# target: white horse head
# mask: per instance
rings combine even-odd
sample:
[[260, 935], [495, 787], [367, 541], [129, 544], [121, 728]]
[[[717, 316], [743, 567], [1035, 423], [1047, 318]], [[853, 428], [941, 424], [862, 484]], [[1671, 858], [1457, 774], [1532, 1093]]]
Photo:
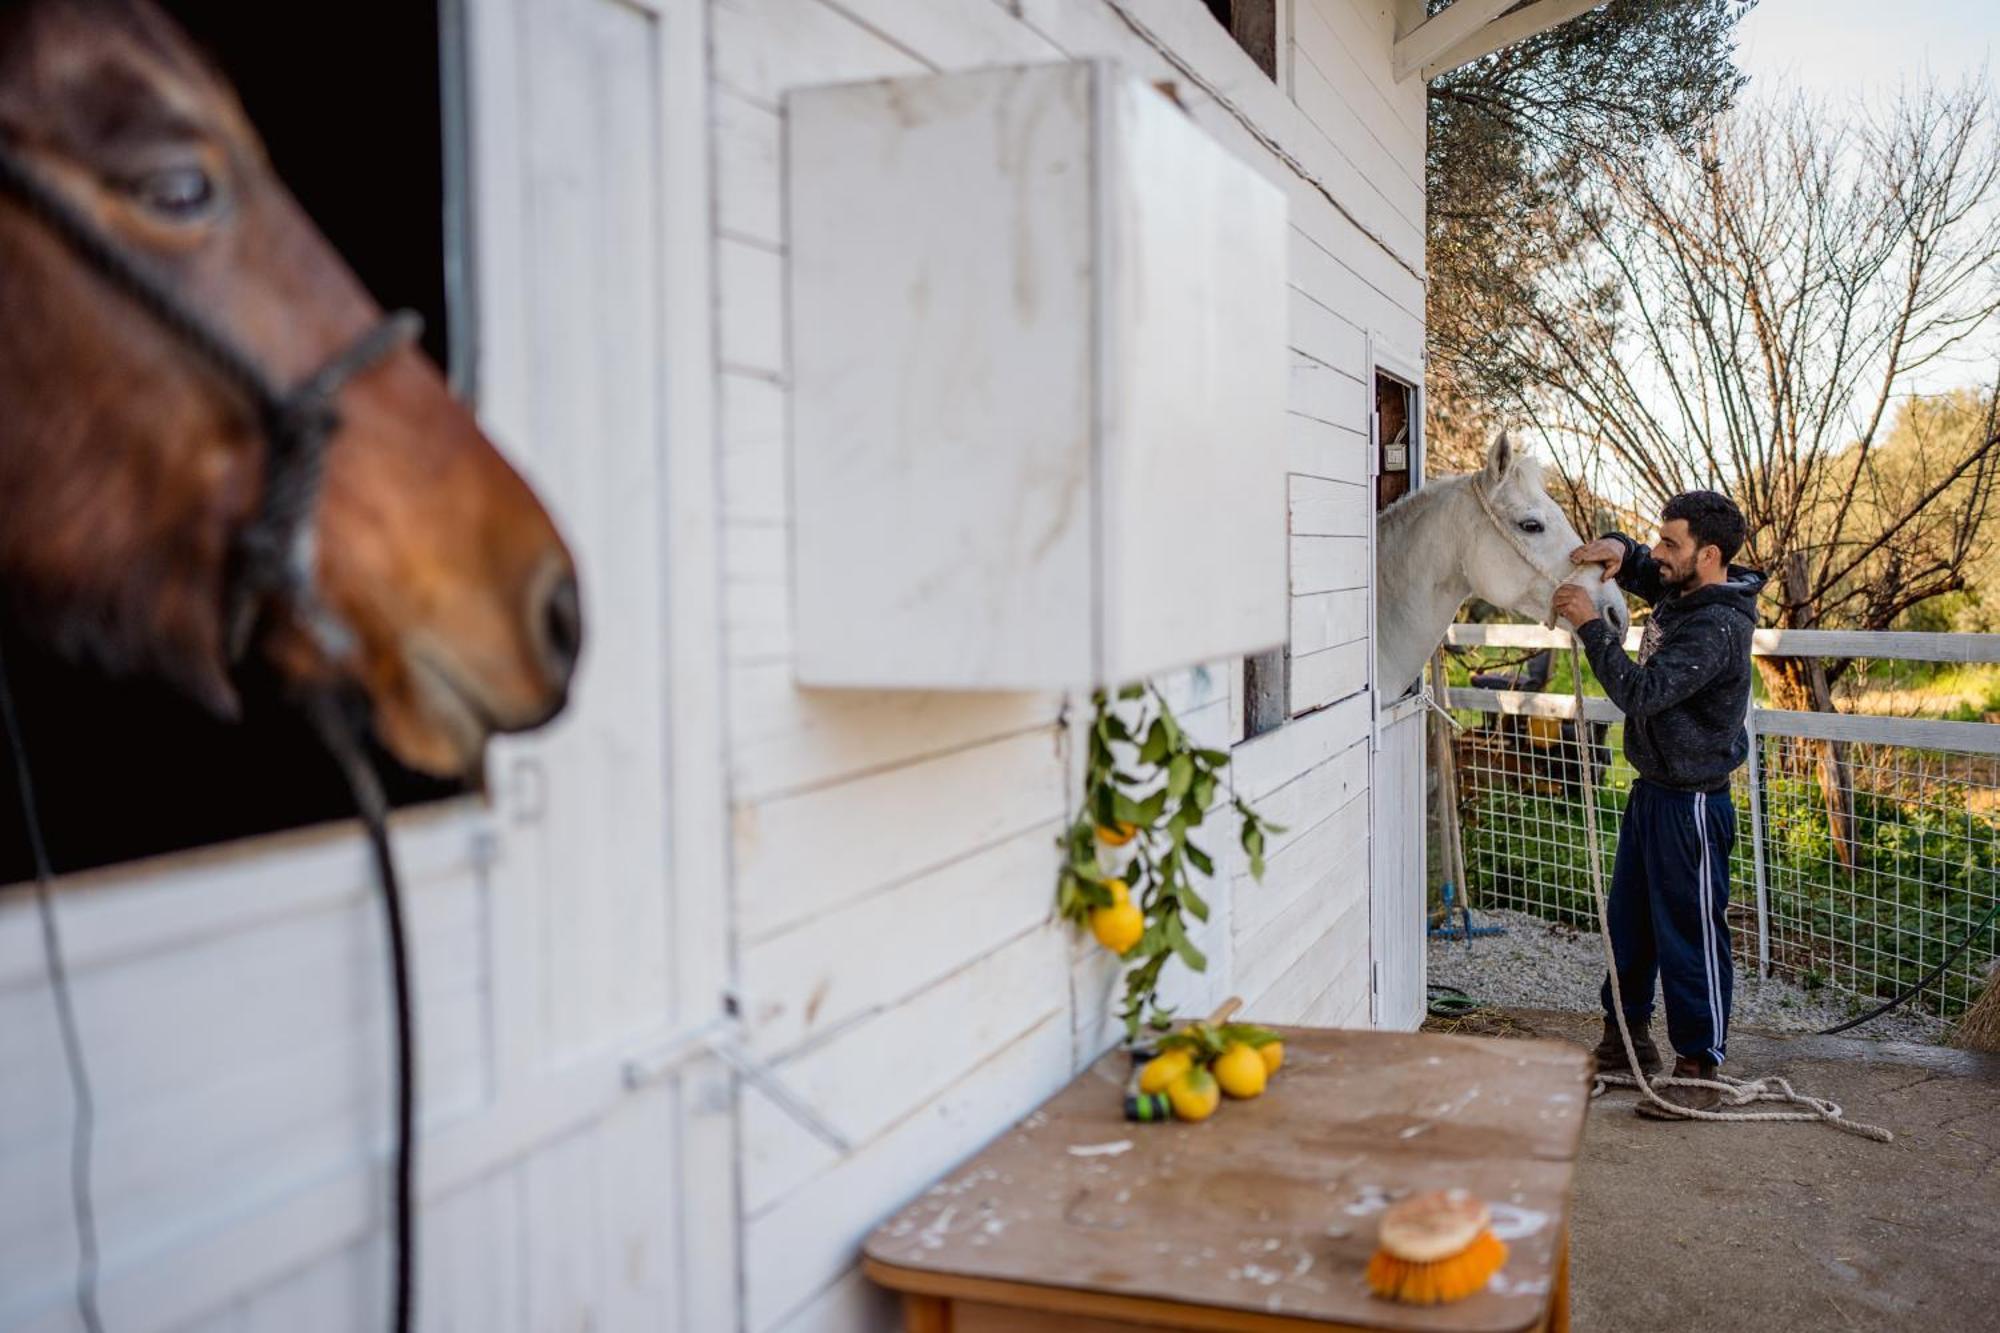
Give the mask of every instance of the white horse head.
[[1485, 467], [1477, 473], [1433, 479], [1380, 516], [1377, 582], [1377, 684], [1384, 694], [1398, 693], [1414, 682], [1464, 602], [1473, 595], [1524, 617], [1547, 622], [1556, 588], [1567, 581], [1586, 588], [1599, 612], [1622, 637], [1631, 620], [1617, 585], [1603, 581], [1598, 567], [1576, 568], [1569, 557], [1582, 540], [1543, 486], [1540, 463], [1515, 447], [1504, 431], [1492, 442]]

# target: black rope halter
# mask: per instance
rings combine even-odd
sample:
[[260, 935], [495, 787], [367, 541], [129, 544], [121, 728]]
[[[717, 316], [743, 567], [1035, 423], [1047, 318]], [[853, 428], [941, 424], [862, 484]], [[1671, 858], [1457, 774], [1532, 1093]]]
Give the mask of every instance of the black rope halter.
[[342, 386], [421, 334], [422, 318], [409, 309], [392, 312], [294, 387], [285, 388], [223, 330], [185, 302], [163, 277], [100, 231], [74, 205], [8, 147], [0, 143], [0, 191], [12, 195], [90, 267], [235, 386], [253, 405], [268, 449], [263, 494], [257, 515], [236, 534], [230, 585], [225, 594], [224, 620], [231, 662], [239, 662], [249, 648], [255, 624], [266, 605], [283, 596], [322, 638], [322, 647], [337, 654], [347, 638], [312, 594], [311, 514], [319, 492], [326, 447], [342, 423], [335, 400]]
[[[312, 515], [319, 495], [327, 447], [342, 425], [336, 399], [342, 387], [421, 334], [422, 318], [410, 310], [391, 312], [296, 386], [285, 387], [206, 315], [186, 303], [165, 278], [106, 235], [4, 142], [0, 142], [0, 191], [21, 204], [95, 273], [132, 301], [251, 401], [267, 448], [263, 493], [255, 516], [235, 535], [221, 618], [231, 665], [241, 663], [265, 614], [280, 602], [289, 607], [331, 657], [345, 656], [351, 636], [315, 593]], [[397, 1121], [393, 1237], [396, 1253], [391, 1327], [401, 1333], [412, 1328], [414, 1308], [414, 1022], [401, 896], [386, 830], [386, 803], [361, 742], [362, 727], [349, 701], [321, 693], [306, 700], [313, 721], [348, 782], [368, 832], [383, 905], [394, 993]], [[44, 933], [76, 1098], [74, 1157], [80, 1255], [78, 1306], [87, 1328], [100, 1329], [95, 1297], [96, 1242], [89, 1199], [90, 1095], [63, 971], [50, 894], [54, 876], [45, 855], [23, 740], [0, 663], [0, 719], [15, 757], [22, 809], [35, 859]]]

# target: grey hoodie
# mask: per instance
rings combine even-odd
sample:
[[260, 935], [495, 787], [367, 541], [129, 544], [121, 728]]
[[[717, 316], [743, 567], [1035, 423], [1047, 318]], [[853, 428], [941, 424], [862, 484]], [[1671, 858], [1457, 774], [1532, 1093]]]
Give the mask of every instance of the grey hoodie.
[[1653, 605], [1653, 614], [1643, 633], [1637, 662], [1627, 655], [1618, 637], [1600, 617], [1582, 626], [1579, 634], [1594, 671], [1609, 697], [1626, 715], [1624, 752], [1641, 777], [1662, 786], [1688, 791], [1713, 791], [1726, 787], [1731, 773], [1747, 759], [1746, 713], [1751, 691], [1751, 636], [1756, 624], [1758, 596], [1766, 581], [1763, 573], [1731, 566], [1724, 581], [1681, 595], [1666, 585], [1649, 549], [1618, 533], [1608, 534], [1627, 551], [1616, 579], [1621, 588]]

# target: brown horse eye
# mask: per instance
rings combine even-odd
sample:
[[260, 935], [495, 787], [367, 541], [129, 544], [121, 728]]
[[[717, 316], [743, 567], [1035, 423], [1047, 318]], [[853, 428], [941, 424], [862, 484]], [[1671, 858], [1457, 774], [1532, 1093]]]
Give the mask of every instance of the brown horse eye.
[[206, 170], [198, 166], [181, 166], [151, 172], [131, 182], [130, 192], [139, 204], [162, 218], [177, 222], [197, 220], [209, 211], [218, 196], [215, 183]]

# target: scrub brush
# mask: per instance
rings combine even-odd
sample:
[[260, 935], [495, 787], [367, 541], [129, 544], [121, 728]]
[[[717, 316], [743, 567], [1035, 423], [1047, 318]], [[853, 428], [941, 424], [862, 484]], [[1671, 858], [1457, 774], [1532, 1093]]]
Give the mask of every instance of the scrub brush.
[[1458, 1301], [1483, 1289], [1505, 1262], [1509, 1250], [1490, 1230], [1490, 1209], [1462, 1189], [1419, 1195], [1388, 1208], [1380, 1220], [1378, 1247], [1369, 1264], [1365, 1278], [1376, 1296], [1411, 1304], [1428, 1305]]

